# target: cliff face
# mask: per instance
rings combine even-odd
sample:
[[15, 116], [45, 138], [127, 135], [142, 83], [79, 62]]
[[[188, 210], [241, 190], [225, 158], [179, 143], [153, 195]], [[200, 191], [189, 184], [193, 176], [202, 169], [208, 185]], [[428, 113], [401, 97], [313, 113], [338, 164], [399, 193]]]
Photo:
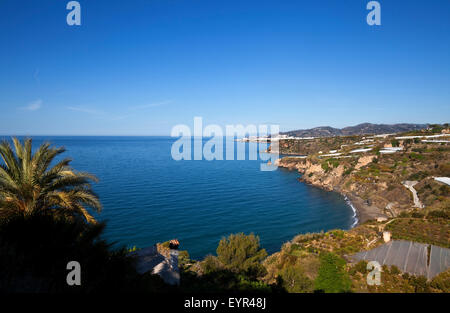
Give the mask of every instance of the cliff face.
[[344, 166], [340, 165], [338, 167], [326, 172], [320, 164], [314, 163], [310, 160], [307, 159], [305, 160], [294, 162], [289, 162], [289, 160], [281, 159], [278, 166], [282, 167], [287, 168], [291, 170], [296, 170], [303, 174], [300, 180], [307, 183], [324, 189], [330, 191], [342, 191], [342, 183], [344, 179]]
[[[410, 206], [410, 197], [407, 190], [400, 185], [388, 187], [388, 185], [385, 181], [378, 182], [374, 180], [364, 181], [358, 180], [352, 173], [348, 173], [347, 165], [340, 164], [326, 171], [322, 165], [310, 160], [304, 160], [295, 162], [291, 162], [281, 159], [278, 166], [301, 172], [302, 174], [301, 181], [326, 190], [331, 191], [339, 192], [348, 197], [359, 212], [359, 220], [363, 222], [370, 219], [375, 219], [379, 217], [392, 217], [396, 216], [403, 210]], [[362, 158], [355, 163], [361, 168], [368, 162], [374, 158], [374, 156]]]

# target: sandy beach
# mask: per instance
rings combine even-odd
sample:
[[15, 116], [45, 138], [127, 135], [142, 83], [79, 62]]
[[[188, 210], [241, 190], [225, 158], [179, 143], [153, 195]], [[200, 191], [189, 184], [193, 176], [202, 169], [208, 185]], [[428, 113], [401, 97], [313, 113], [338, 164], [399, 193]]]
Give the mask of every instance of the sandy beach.
[[[382, 213], [381, 209], [376, 206], [372, 205], [368, 205], [363, 199], [351, 193], [345, 193], [340, 190], [339, 186], [337, 186], [332, 190], [328, 190], [331, 192], [337, 192], [341, 194], [345, 197], [347, 202], [352, 208], [356, 214], [356, 222], [351, 226], [354, 227], [369, 220], [377, 219], [379, 217], [388, 217]], [[300, 177], [298, 181], [318, 188], [325, 189], [320, 185], [313, 184], [305, 180]]]
[[385, 217], [385, 215], [381, 212], [380, 208], [377, 207], [373, 205], [367, 205], [364, 200], [352, 194], [344, 194], [350, 201], [352, 205], [356, 210], [358, 221], [357, 225], [365, 222], [369, 220], [378, 218], [379, 217]]

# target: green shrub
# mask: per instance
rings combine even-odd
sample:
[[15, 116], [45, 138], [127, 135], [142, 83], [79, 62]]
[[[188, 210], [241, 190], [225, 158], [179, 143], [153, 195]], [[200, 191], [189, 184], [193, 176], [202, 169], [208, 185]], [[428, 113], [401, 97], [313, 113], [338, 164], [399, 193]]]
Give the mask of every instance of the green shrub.
[[184, 250], [180, 250], [178, 254], [178, 263], [180, 267], [185, 266], [187, 263], [191, 262], [190, 257], [188, 251]]
[[[424, 216], [424, 214], [422, 213], [420, 213], [416, 211], [415, 211], [411, 213], [411, 217], [416, 218], [423, 218]], [[411, 220], [410, 222], [412, 222]]]
[[441, 194], [441, 195], [446, 196], [448, 196], [450, 193], [450, 187], [447, 185], [442, 185], [439, 189], [439, 190]]
[[217, 269], [206, 274], [200, 275], [191, 271], [181, 271], [181, 280], [180, 291], [186, 293], [195, 293], [199, 292], [204, 293], [210, 293], [249, 292], [254, 293], [268, 292], [272, 291], [271, 286], [264, 283], [265, 282], [250, 279], [248, 276], [238, 274], [226, 269]]
[[357, 263], [356, 263], [354, 267], [356, 271], [360, 273], [365, 274], [367, 273], [367, 263], [368, 265], [367, 261], [363, 260], [362, 260]]
[[390, 273], [394, 275], [397, 275], [401, 273], [400, 269], [397, 266], [393, 265], [392, 265], [390, 269]]
[[408, 180], [412, 180], [415, 181], [415, 180], [419, 181], [429, 176], [429, 173], [425, 171], [420, 171], [413, 174], [411, 174], [408, 178]]
[[225, 267], [225, 268], [235, 272], [242, 272], [255, 277], [263, 275], [265, 269], [260, 263], [266, 258], [267, 254], [266, 250], [260, 248], [259, 237], [253, 234], [247, 235], [240, 233], [231, 235], [227, 238], [222, 238], [218, 245], [217, 252], [218, 259]]
[[347, 175], [351, 174], [354, 168], [352, 167], [348, 168], [347, 167], [343, 173], [343, 176], [347, 176]]
[[344, 238], [345, 232], [345, 231], [337, 229], [338, 230], [333, 230], [329, 232], [336, 238], [339, 238], [340, 239]]
[[203, 261], [200, 264], [202, 271], [205, 274], [209, 274], [223, 269], [223, 265], [221, 263], [218, 259], [218, 258], [212, 255], [207, 255]]
[[289, 265], [284, 267], [280, 272], [278, 279], [278, 284], [283, 288], [289, 292], [294, 293], [299, 293], [312, 292], [314, 287], [313, 281], [306, 276], [303, 269], [300, 265]]
[[430, 211], [427, 215], [427, 217], [436, 218], [441, 218], [450, 219], [450, 215], [447, 211], [443, 210], [432, 210], [434, 211]]
[[426, 293], [430, 292], [430, 286], [427, 282], [427, 281], [426, 277], [422, 276], [417, 277], [413, 276], [410, 276], [409, 283], [414, 287], [414, 291], [417, 293]]
[[445, 128], [442, 126], [437, 124], [435, 125], [430, 126], [432, 127], [432, 133], [441, 133], [441, 131]]
[[412, 159], [419, 160], [423, 160], [424, 158], [424, 156], [423, 155], [412, 152], [411, 154], [410, 152], [409, 158]]
[[134, 245], [133, 247], [127, 248], [127, 252], [130, 252], [128, 253], [133, 252], [134, 252], [138, 250], [140, 250]]
[[439, 175], [449, 177], [450, 175], [450, 163], [446, 163], [439, 165]]
[[323, 162], [322, 162], [321, 166], [324, 171], [327, 172], [330, 170], [329, 166], [327, 161]]
[[320, 255], [320, 264], [319, 268], [318, 275], [315, 281], [315, 290], [328, 293], [349, 292], [351, 289], [351, 282], [347, 272], [345, 270], [345, 260], [336, 255], [332, 253], [327, 253]]
[[338, 159], [333, 158], [326, 160], [331, 164], [333, 168], [337, 168], [338, 167], [340, 163]]
[[450, 271], [446, 271], [434, 277], [430, 284], [433, 288], [440, 290], [443, 292], [448, 293], [450, 292]]
[[413, 148], [412, 151], [414, 152], [421, 153], [425, 152], [426, 148]]

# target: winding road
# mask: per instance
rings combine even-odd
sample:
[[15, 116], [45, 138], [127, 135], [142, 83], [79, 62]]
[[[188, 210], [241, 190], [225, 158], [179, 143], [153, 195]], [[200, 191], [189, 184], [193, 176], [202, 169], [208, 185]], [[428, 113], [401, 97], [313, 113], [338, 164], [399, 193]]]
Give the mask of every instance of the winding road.
[[424, 206], [419, 199], [417, 192], [414, 188], [413, 186], [417, 184], [419, 182], [417, 181], [405, 181], [404, 180], [403, 185], [410, 190], [413, 195], [414, 206], [418, 208], [424, 208]]

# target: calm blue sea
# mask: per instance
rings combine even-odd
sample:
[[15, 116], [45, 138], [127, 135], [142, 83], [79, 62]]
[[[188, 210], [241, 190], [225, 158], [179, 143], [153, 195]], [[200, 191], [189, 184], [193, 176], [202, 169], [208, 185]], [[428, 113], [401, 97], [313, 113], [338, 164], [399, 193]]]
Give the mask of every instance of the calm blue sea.
[[[208, 254], [214, 254], [220, 238], [236, 232], [254, 233], [260, 236], [262, 246], [272, 253], [278, 250], [282, 244], [300, 233], [324, 231], [336, 228], [349, 229], [355, 220], [353, 210], [339, 194], [326, 191], [298, 182], [299, 174], [282, 169], [266, 172], [259, 170], [262, 160], [220, 161], [174, 161], [171, 156], [171, 146], [176, 139], [168, 137], [33, 137], [34, 148], [44, 141], [49, 141], [57, 146], [65, 146], [67, 151], [63, 156], [73, 158], [72, 166], [77, 170], [87, 171], [96, 175], [100, 180], [94, 187], [105, 208], [96, 218], [108, 221], [104, 237], [118, 245], [144, 247], [175, 238], [181, 242], [180, 249], [188, 250], [192, 258], [199, 259]], [[242, 145], [259, 145], [255, 143], [235, 143]], [[266, 149], [265, 143], [259, 148]]]

